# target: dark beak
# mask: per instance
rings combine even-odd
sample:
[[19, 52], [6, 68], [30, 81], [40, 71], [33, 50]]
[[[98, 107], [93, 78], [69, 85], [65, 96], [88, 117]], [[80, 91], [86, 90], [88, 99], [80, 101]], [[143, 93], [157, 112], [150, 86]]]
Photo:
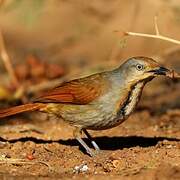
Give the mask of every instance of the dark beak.
[[152, 72], [156, 75], [166, 75], [167, 71], [168, 73], [169, 71], [167, 68], [161, 67], [160, 68], [148, 71], [148, 72]]

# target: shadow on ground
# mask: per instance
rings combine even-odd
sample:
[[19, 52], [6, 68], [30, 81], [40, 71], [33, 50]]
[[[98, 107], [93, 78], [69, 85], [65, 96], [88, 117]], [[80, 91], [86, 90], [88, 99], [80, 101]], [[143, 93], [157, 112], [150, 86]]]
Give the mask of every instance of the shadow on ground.
[[[179, 143], [180, 139], [178, 138], [159, 137], [149, 137], [137, 136], [119, 137], [111, 137], [104, 136], [100, 137], [97, 137], [93, 139], [99, 146], [101, 150], [116, 150], [126, 148], [130, 148], [138, 146], [141, 147], [149, 147], [157, 145], [160, 142], [165, 140], [170, 141], [178, 141]], [[1, 142], [11, 142], [9, 143], [24, 142], [31, 141], [38, 144], [47, 144], [55, 142], [59, 143], [63, 145], [72, 146], [79, 146], [79, 144], [76, 139], [62, 140], [55, 141], [51, 140], [35, 139], [37, 138], [31, 137], [25, 137], [27, 138], [22, 138], [8, 141], [2, 138], [0, 138]], [[84, 139], [86, 143], [90, 146], [92, 146], [91, 145], [88, 139]]]

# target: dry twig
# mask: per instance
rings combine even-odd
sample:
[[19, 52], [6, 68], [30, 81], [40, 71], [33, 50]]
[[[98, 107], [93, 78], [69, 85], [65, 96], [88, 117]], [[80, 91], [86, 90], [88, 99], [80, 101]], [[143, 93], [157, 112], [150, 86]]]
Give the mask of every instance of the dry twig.
[[154, 21], [155, 30], [155, 34], [148, 34], [144, 33], [130, 32], [131, 31], [124, 32], [124, 35], [128, 36], [132, 36], [145, 37], [150, 38], [159, 39], [170, 42], [177, 44], [179, 44], [180, 46], [180, 41], [175, 39], [170, 38], [160, 34], [157, 22], [157, 16], [155, 16]]
[[20, 83], [17, 78], [12, 65], [10, 57], [7, 52], [4, 40], [3, 34], [1, 30], [0, 31], [0, 55], [6, 69], [10, 77], [11, 81], [15, 87], [16, 89], [16, 93], [15, 91], [14, 97], [15, 99], [18, 98], [22, 99], [23, 102], [26, 102], [27, 100], [25, 96], [24, 95], [24, 88]]
[[3, 36], [1, 29], [0, 31], [0, 55], [2, 60], [9, 75], [11, 79], [11, 80], [16, 88], [18, 88], [20, 84], [17, 79], [14, 71], [12, 66], [10, 58], [6, 50]]
[[166, 76], [172, 79], [179, 79], [180, 78], [180, 74], [176, 72], [173, 70], [169, 71], [171, 72], [166, 73]]

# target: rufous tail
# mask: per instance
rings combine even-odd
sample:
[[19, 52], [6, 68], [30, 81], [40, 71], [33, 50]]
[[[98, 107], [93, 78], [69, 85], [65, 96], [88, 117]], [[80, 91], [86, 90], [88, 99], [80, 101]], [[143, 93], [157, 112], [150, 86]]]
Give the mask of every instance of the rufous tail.
[[17, 106], [4, 109], [0, 110], [0, 118], [2, 118], [17, 114], [30, 111], [40, 110], [40, 109], [45, 107], [46, 106], [45, 104], [37, 103], [28, 103], [30, 104], [26, 104]]

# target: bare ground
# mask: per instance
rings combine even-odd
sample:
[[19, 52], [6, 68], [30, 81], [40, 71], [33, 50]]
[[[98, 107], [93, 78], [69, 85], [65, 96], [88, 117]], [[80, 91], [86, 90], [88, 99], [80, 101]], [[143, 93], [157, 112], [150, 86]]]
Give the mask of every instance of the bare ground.
[[[8, 121], [1, 121], [0, 132], [2, 143], [0, 147], [0, 176], [5, 179], [14, 178], [24, 179], [25, 177], [33, 179], [38, 177], [44, 179], [58, 179], [56, 178], [69, 179], [73, 178], [82, 179], [145, 179], [180, 179], [180, 124], [179, 119], [180, 115], [179, 106], [179, 84], [173, 84], [170, 88], [160, 89], [150, 97], [143, 96], [141, 103], [136, 111], [128, 120], [118, 127], [104, 131], [90, 131], [102, 150], [100, 154], [93, 158], [89, 157], [79, 145], [77, 141], [72, 136], [72, 132], [73, 128], [59, 120], [52, 118], [48, 118], [43, 114], [29, 114], [9, 119]], [[158, 81], [149, 86], [156, 86], [156, 83], [160, 83], [162, 87], [166, 86], [167, 81]]]

